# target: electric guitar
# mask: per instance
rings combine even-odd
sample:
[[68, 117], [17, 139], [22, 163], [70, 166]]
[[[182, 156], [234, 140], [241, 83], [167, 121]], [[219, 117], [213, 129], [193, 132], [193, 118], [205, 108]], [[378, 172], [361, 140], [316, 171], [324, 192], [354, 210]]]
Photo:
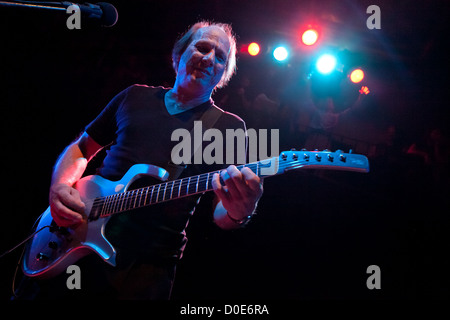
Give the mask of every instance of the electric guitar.
[[[35, 230], [39, 230], [26, 245], [22, 267], [24, 274], [30, 277], [45, 278], [50, 278], [57, 275], [82, 257], [92, 252], [96, 253], [108, 264], [115, 266], [116, 250], [105, 237], [105, 226], [111, 216], [119, 213], [124, 214], [134, 209], [188, 196], [212, 190], [211, 180], [214, 174], [220, 171], [211, 172], [176, 180], [167, 181], [169, 174], [163, 169], [152, 165], [142, 164], [136, 164], [118, 181], [111, 181], [96, 175], [88, 176], [81, 179], [74, 186], [79, 192], [82, 200], [86, 206], [85, 214], [87, 218], [80, 224], [73, 228], [58, 227], [52, 218], [49, 207], [36, 222]], [[344, 153], [339, 150], [335, 152], [326, 151], [298, 151], [294, 150], [282, 152], [279, 156], [239, 166], [239, 170], [244, 167], [248, 167], [261, 178], [281, 174], [287, 171], [300, 168], [307, 169], [313, 168], [365, 172], [369, 172], [369, 162], [365, 156], [351, 153]], [[128, 186], [144, 175], [148, 175], [166, 182], [128, 191]]]

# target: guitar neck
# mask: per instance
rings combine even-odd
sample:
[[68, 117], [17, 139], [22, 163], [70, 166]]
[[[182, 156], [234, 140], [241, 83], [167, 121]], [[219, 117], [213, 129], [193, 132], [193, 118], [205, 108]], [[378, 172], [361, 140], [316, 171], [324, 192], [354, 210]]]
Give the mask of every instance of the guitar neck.
[[[220, 173], [220, 170], [170, 181], [137, 189], [98, 198], [94, 200], [90, 215], [90, 219], [95, 219], [130, 210], [158, 203], [206, 192], [212, 190], [212, 181], [214, 173]], [[238, 166], [236, 167], [240, 170], [245, 167], [249, 168], [258, 176], [262, 178], [283, 173], [288, 170], [300, 168], [315, 168], [363, 172], [369, 172], [369, 166], [368, 159], [362, 155], [347, 153], [343, 153], [340, 149], [333, 153], [327, 150], [321, 151], [297, 151], [294, 150], [282, 152], [279, 157], [275, 157]]]
[[[94, 218], [109, 216], [118, 213], [176, 199], [206, 192], [213, 190], [212, 183], [213, 175], [222, 171], [220, 170], [170, 181], [112, 195], [95, 199], [90, 216]], [[249, 168], [257, 175], [261, 177], [263, 176], [261, 169], [266, 168], [271, 165], [261, 161], [241, 165], [236, 167], [240, 170], [245, 167]], [[273, 158], [272, 161], [277, 158]]]

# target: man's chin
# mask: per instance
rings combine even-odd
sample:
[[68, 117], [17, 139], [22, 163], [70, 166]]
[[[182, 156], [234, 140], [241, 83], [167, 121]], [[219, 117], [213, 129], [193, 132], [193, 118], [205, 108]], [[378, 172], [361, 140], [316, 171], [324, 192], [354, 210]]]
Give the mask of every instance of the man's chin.
[[201, 87], [205, 89], [205, 90], [212, 87], [213, 89], [214, 87], [211, 83], [210, 78], [205, 76], [201, 76], [191, 75], [189, 78], [189, 85], [191, 85], [197, 87]]

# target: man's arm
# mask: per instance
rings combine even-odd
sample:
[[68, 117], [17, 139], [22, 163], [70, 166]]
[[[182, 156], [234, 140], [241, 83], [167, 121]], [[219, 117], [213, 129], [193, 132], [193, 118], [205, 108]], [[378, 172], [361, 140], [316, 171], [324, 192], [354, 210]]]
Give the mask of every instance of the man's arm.
[[250, 169], [245, 167], [240, 171], [234, 166], [230, 166], [220, 174], [225, 185], [221, 185], [219, 174], [214, 174], [212, 181], [213, 189], [216, 195], [216, 205], [214, 213], [214, 221], [219, 227], [226, 230], [235, 229], [241, 226], [239, 222], [254, 214], [258, 201], [263, 194], [262, 180]]
[[78, 139], [66, 148], [59, 158], [54, 168], [49, 195], [49, 200], [52, 217], [59, 226], [66, 227], [80, 223], [85, 209], [85, 206], [81, 199], [77, 190], [73, 186], [82, 176], [86, 168], [87, 164], [92, 158], [102, 147], [90, 137], [87, 133], [83, 133]]

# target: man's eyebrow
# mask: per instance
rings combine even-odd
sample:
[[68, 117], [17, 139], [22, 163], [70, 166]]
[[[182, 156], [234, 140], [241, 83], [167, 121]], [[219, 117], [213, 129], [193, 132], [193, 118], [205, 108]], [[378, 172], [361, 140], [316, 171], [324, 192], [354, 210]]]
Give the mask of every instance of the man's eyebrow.
[[225, 58], [227, 57], [227, 53], [219, 46], [216, 46], [214, 41], [206, 39], [199, 39], [195, 44], [195, 45], [200, 44], [200, 45], [207, 44], [215, 47], [216, 51]]

